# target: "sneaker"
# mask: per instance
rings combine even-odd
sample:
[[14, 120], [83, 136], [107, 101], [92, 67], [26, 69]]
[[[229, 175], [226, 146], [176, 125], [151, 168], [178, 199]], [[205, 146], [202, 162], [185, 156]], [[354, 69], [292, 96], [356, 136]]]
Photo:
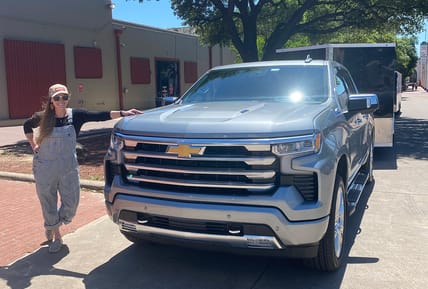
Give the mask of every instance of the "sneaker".
[[49, 253], [56, 253], [60, 251], [62, 247], [63, 243], [62, 239], [57, 239], [51, 243], [49, 247]]
[[53, 239], [53, 230], [45, 229], [45, 234], [47, 241], [52, 241]]

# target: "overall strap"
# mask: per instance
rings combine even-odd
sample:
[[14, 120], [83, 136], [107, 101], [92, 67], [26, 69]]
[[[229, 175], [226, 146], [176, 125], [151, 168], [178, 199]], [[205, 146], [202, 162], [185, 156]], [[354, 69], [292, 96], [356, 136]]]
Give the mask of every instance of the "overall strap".
[[73, 121], [72, 108], [66, 108], [67, 118], [67, 123], [71, 125], [73, 124]]

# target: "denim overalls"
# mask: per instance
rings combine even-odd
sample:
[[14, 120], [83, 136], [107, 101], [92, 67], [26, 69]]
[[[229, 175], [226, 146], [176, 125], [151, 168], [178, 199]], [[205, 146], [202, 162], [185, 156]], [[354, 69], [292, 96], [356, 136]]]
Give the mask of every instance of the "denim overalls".
[[[67, 110], [68, 120], [67, 125], [60, 127], [54, 127], [51, 135], [45, 138], [39, 146], [39, 151], [33, 156], [33, 172], [35, 179], [37, 193], [41, 204], [45, 228], [49, 230], [59, 227], [62, 224], [66, 224], [70, 223], [76, 212], [79, 201], [80, 192], [79, 171], [78, 163], [76, 153], [76, 135], [75, 130], [72, 124], [72, 110], [68, 108]], [[58, 209], [58, 191], [60, 196], [60, 205]]]

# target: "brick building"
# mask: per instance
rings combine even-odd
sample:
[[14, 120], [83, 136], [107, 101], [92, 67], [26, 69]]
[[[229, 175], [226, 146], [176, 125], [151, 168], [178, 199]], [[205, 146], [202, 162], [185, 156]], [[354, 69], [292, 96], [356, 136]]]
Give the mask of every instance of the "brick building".
[[47, 88], [54, 83], [65, 83], [70, 89], [72, 96], [70, 102], [70, 107], [81, 107], [92, 110], [126, 109], [133, 107], [144, 109], [155, 107], [155, 99], [165, 85], [170, 95], [179, 96], [203, 73], [211, 67], [235, 62], [235, 54], [230, 50], [221, 46], [205, 47], [200, 44], [197, 36], [187, 33], [186, 29], [167, 30], [120, 21], [112, 19], [112, 10], [107, 0], [37, 0], [3, 0], [0, 10], [0, 120], [19, 123], [35, 111], [40, 110], [47, 93]]

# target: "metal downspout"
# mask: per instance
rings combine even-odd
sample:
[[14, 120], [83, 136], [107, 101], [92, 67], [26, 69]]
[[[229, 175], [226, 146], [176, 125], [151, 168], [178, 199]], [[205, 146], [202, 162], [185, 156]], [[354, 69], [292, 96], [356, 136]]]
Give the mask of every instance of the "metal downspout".
[[121, 59], [121, 52], [120, 37], [123, 31], [124, 30], [116, 29], [114, 31], [115, 35], [116, 49], [116, 61], [117, 69], [118, 85], [119, 105], [121, 111], [124, 108], [123, 103], [123, 89], [122, 78]]

